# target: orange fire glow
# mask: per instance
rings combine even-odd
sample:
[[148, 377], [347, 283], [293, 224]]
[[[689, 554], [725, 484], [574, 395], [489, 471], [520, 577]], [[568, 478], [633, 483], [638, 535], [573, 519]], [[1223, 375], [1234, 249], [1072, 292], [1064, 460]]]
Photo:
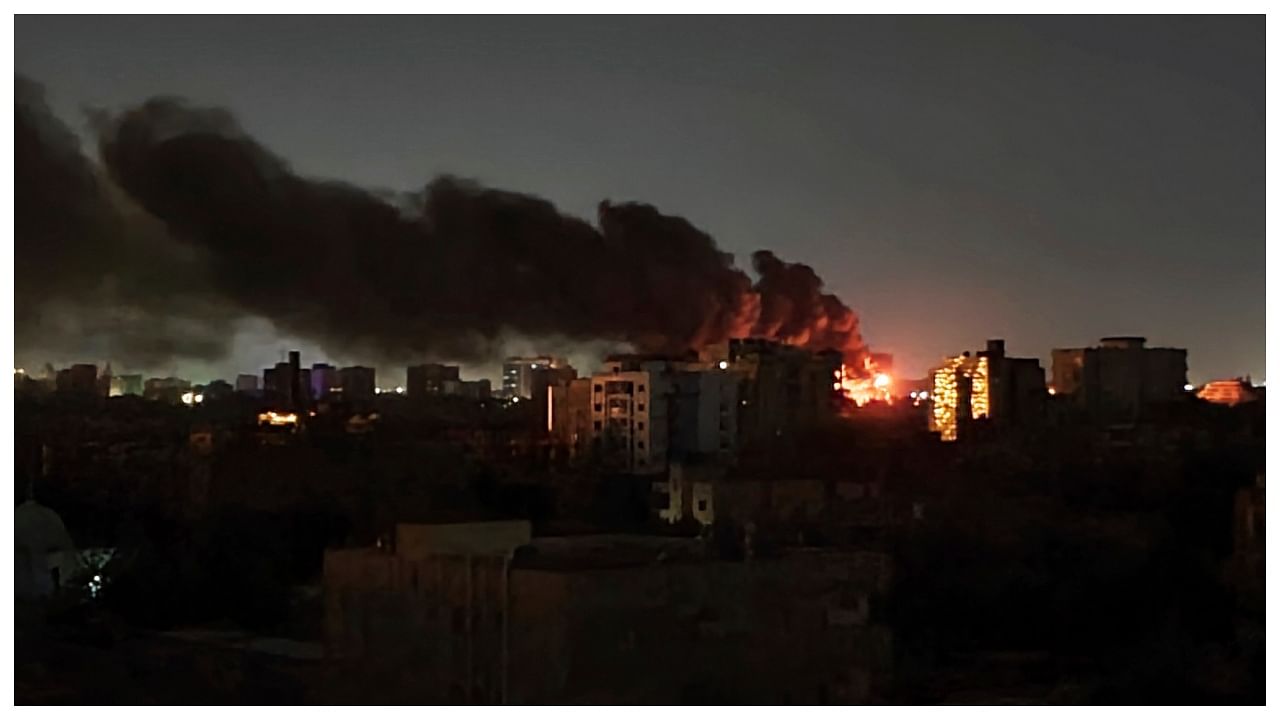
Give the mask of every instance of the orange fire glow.
[[871, 358], [867, 357], [863, 361], [863, 366], [860, 372], [855, 366], [842, 365], [841, 370], [836, 373], [834, 389], [839, 391], [859, 408], [872, 402], [893, 403], [893, 380], [889, 374], [878, 370]]
[[297, 414], [292, 412], [284, 413], [273, 411], [266, 411], [268, 412], [259, 413], [258, 418], [260, 424], [267, 424], [275, 426], [290, 425], [294, 425], [298, 423], [298, 418]]

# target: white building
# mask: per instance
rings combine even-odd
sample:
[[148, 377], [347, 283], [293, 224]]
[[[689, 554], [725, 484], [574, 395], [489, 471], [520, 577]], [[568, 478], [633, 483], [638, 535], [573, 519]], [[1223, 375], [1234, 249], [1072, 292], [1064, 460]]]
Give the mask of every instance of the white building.
[[72, 582], [81, 569], [81, 564], [71, 538], [61, 518], [55, 511], [32, 500], [28, 500], [16, 508], [14, 517], [16, 550], [15, 579], [15, 594], [22, 599], [48, 596]]
[[661, 363], [642, 365], [642, 369], [622, 370], [623, 363], [611, 362], [606, 364], [606, 371], [593, 376], [591, 400], [592, 435], [605, 457], [616, 462], [627, 471], [642, 474], [662, 472], [666, 468], [670, 429], [668, 425], [668, 386]]

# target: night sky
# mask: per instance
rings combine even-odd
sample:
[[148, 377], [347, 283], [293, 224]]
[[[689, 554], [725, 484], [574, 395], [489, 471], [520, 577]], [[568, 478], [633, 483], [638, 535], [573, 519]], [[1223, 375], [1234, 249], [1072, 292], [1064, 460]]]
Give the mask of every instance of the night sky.
[[[247, 130], [305, 174], [342, 179], [372, 188], [409, 190], [444, 172], [547, 198], [565, 212], [592, 219], [599, 200], [640, 200], [689, 219], [747, 266], [750, 252], [764, 247], [812, 266], [859, 315], [871, 348], [896, 354], [899, 375], [919, 377], [940, 358], [1004, 336], [1011, 354], [1048, 357], [1051, 348], [1091, 344], [1104, 335], [1142, 334], [1156, 345], [1187, 347], [1192, 381], [1247, 374], [1265, 376], [1264, 29], [1263, 19], [898, 19], [258, 18], [20, 18], [15, 19], [17, 72], [44, 84], [56, 115], [85, 133], [84, 106], [120, 107], [158, 94], [229, 108]], [[262, 368], [291, 343], [261, 328], [246, 331], [231, 357], [209, 365], [156, 368], [202, 380]], [[342, 350], [303, 346], [342, 362]]]

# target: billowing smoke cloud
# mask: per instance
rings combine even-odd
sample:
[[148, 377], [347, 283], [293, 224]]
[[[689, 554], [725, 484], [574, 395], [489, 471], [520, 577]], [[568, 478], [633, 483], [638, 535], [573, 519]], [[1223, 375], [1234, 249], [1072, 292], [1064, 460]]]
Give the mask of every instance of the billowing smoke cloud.
[[49, 112], [41, 86], [19, 76], [16, 80], [15, 149], [15, 340], [19, 354], [64, 360], [78, 359], [88, 352], [95, 358], [114, 358], [139, 366], [158, 365], [176, 357], [211, 357], [223, 353], [229, 333], [226, 327], [240, 312], [206, 286], [200, 249], [173, 241], [162, 224], [136, 206], [82, 154], [76, 136]]
[[[754, 255], [755, 283], [709, 236], [686, 221], [639, 203], [601, 203], [595, 225], [562, 214], [547, 201], [443, 176], [419, 192], [391, 198], [342, 183], [305, 178], [245, 133], [225, 111], [192, 107], [175, 99], [154, 99], [98, 123], [100, 157], [108, 175], [131, 201], [162, 223], [166, 232], [146, 235], [150, 245], [164, 245], [165, 259], [144, 272], [123, 273], [112, 282], [141, 313], [169, 307], [175, 283], [182, 284], [186, 308], [201, 303], [270, 319], [280, 330], [349, 352], [354, 349], [384, 359], [438, 357], [462, 359], [482, 357], [504, 334], [624, 342], [645, 351], [681, 351], [740, 336], [766, 336], [817, 349], [863, 352], [856, 315], [835, 296], [822, 293], [822, 282], [810, 267], [783, 262], [767, 251]], [[119, 231], [120, 213], [103, 201], [102, 179], [74, 148], [33, 142], [33, 164], [72, 169], [74, 193], [54, 191], [66, 180], [35, 177], [43, 190], [26, 192], [38, 211], [76, 228], [27, 228], [42, 239], [39, 253], [86, 252], [149, 262], [131, 233]], [[103, 283], [92, 265], [51, 269], [60, 296], [84, 301], [75, 291]], [[64, 204], [86, 208], [77, 215], [55, 212]], [[23, 203], [21, 170], [18, 203]]]

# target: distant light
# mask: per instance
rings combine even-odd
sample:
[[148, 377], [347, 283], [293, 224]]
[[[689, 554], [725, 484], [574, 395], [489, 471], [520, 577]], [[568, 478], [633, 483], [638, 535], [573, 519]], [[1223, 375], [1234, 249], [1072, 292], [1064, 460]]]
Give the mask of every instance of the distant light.
[[530, 368], [533, 369], [537, 369], [537, 364], [530, 364]]
[[881, 373], [874, 376], [873, 382], [873, 386], [878, 389], [885, 389], [890, 385], [891, 379], [889, 375]]
[[511, 398], [513, 403], [517, 403], [519, 402], [521, 398], [519, 396], [515, 396]]
[[181, 396], [181, 401], [185, 404], [189, 405], [193, 404], [195, 396], [193, 392], [188, 391]]
[[718, 364], [719, 369], [724, 370], [728, 369], [729, 365], [728, 360], [721, 360]]
[[203, 402], [204, 398], [203, 394], [196, 394], [193, 399], [194, 399], [194, 402], [198, 404]]
[[922, 399], [928, 399], [930, 394], [926, 391], [921, 391], [919, 394], [919, 398]]
[[404, 394], [406, 389], [402, 386], [397, 386], [394, 391], [398, 394]]
[[916, 399], [919, 395], [919, 393], [915, 391], [910, 391], [909, 395], [912, 399]]
[[380, 394], [383, 392], [381, 388], [375, 388], [375, 394]]
[[1049, 387], [1047, 391], [1048, 391], [1048, 394], [1052, 395], [1056, 395], [1056, 389], [1052, 387]]
[[1190, 383], [1188, 383], [1184, 385], [1184, 390], [1189, 392], [1194, 390], [1194, 385]]
[[21, 375], [25, 374], [25, 370], [22, 368], [15, 368], [13, 373]]
[[102, 579], [100, 575], [94, 575], [93, 577], [93, 581], [96, 582], [101, 582]]

